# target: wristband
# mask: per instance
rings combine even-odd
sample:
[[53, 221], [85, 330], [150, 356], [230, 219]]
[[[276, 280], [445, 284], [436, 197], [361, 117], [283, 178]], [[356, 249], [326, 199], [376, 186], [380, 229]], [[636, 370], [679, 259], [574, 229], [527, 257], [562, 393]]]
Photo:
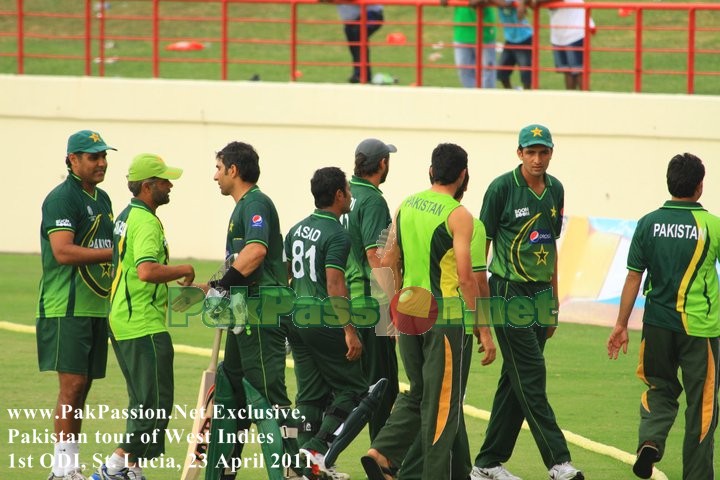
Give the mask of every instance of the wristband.
[[212, 288], [216, 288], [218, 286], [226, 290], [230, 290], [231, 286], [246, 286], [251, 284], [246, 277], [239, 272], [238, 270], [231, 266], [220, 280], [212, 281], [207, 284]]

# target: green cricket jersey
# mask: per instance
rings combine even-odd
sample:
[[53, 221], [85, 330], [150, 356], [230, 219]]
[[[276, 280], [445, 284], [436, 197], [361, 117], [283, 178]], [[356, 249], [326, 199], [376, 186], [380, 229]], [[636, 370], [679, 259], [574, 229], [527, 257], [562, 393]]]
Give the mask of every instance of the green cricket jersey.
[[345, 272], [346, 265], [351, 243], [349, 234], [333, 214], [317, 208], [314, 213], [291, 228], [285, 239], [285, 251], [290, 265], [293, 278], [292, 285], [297, 297], [313, 297], [319, 300], [325, 299], [328, 295], [326, 272], [326, 268], [334, 268]]
[[478, 219], [473, 219], [473, 232], [471, 240], [471, 252], [472, 268], [473, 272], [481, 272], [487, 270], [486, 257], [486, 231], [483, 223]]
[[431, 292], [436, 299], [459, 296], [457, 268], [453, 246], [453, 239], [447, 224], [448, 218], [452, 211], [461, 204], [449, 195], [427, 190], [406, 198], [401, 204], [397, 217], [397, 237], [402, 250], [403, 260], [403, 287], [414, 286], [422, 287]]
[[371, 296], [370, 280], [371, 276], [371, 268], [367, 258], [366, 251], [379, 246], [378, 241], [382, 231], [388, 228], [392, 221], [387, 203], [383, 197], [381, 191], [371, 183], [354, 175], [349, 183], [352, 197], [351, 206], [351, 211], [341, 217], [341, 222], [349, 230], [352, 246], [348, 258], [346, 276], [350, 298]]
[[[473, 231], [470, 248], [472, 267], [474, 273], [487, 271], [486, 256], [486, 232], [483, 223], [478, 219], [474, 219]], [[466, 334], [472, 335], [475, 319], [475, 312], [471, 310], [466, 312], [465, 319], [465, 328]]]
[[257, 286], [287, 286], [287, 271], [283, 258], [283, 241], [277, 211], [272, 200], [255, 185], [238, 201], [234, 209], [229, 222], [226, 244], [226, 257], [232, 254], [237, 253], [246, 245], [252, 243], [260, 243], [267, 248], [266, 256], [261, 265], [248, 277]]
[[159, 219], [143, 201], [133, 198], [130, 204], [116, 219], [114, 235], [113, 265], [115, 272], [111, 294], [110, 327], [116, 340], [128, 340], [166, 331], [165, 321], [168, 299], [168, 288], [166, 283], [159, 284], [141, 281], [138, 277], [137, 267], [143, 262], [151, 262], [167, 265], [169, 258], [168, 248], [163, 227]]
[[698, 203], [667, 201], [661, 208], [641, 218], [637, 225], [629, 251], [627, 269], [639, 272], [648, 271], [644, 286], [646, 300], [643, 322], [698, 337], [720, 337], [720, 320], [718, 304], [718, 277], [715, 265], [720, 255], [720, 218], [709, 213]]
[[63, 230], [73, 232], [75, 245], [90, 248], [112, 248], [113, 217], [111, 202], [107, 193], [97, 187], [92, 196], [83, 189], [79, 177], [69, 174], [65, 181], [52, 190], [45, 199], [42, 206], [42, 216], [40, 232], [41, 242], [41, 255], [43, 271], [36, 314], [36, 318], [71, 317], [107, 317], [109, 308], [108, 296], [112, 280], [110, 263], [95, 264], [75, 266], [59, 264], [53, 254], [49, 238], [51, 233]]
[[521, 172], [521, 165], [517, 168], [493, 180], [485, 193], [480, 218], [485, 226], [488, 239], [493, 241], [493, 256], [489, 269], [491, 273], [510, 281], [519, 282], [550, 282], [554, 271], [557, 254], [556, 241], [561, 232], [564, 203], [564, 190], [562, 184], [553, 176], [545, 174], [545, 189], [541, 195], [537, 195], [528, 185]]

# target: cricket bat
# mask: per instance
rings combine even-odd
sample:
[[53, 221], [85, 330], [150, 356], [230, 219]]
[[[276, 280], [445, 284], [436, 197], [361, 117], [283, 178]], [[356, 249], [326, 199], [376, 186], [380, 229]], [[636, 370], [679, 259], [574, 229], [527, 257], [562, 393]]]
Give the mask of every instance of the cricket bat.
[[209, 438], [210, 428], [213, 411], [215, 379], [222, 336], [222, 329], [216, 329], [209, 367], [202, 373], [196, 408], [196, 412], [204, 411], [204, 415], [196, 415], [192, 429], [193, 441], [189, 443], [181, 480], [199, 480], [204, 474], [205, 460], [209, 445]]

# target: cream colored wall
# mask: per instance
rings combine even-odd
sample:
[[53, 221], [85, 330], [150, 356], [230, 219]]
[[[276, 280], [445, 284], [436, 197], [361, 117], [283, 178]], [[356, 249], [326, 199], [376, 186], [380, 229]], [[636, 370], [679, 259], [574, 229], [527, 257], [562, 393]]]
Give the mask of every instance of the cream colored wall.
[[552, 130], [556, 146], [550, 172], [562, 180], [566, 189], [566, 214], [624, 218], [635, 218], [660, 204], [667, 196], [663, 177], [667, 161], [677, 152], [690, 151], [704, 159], [708, 172], [703, 204], [720, 213], [720, 137], [717, 126], [720, 97], [699, 96], [537, 91], [530, 92], [318, 84], [143, 80], [24, 76], [0, 76], [0, 137], [6, 168], [0, 184], [3, 230], [0, 236], [0, 251], [37, 252], [41, 202], [49, 190], [63, 179], [67, 135], [84, 128], [97, 129], [118, 152], [111, 152], [108, 176], [102, 185], [112, 197], [116, 214], [122, 211], [130, 197], [124, 179], [131, 157], [145, 151], [161, 154], [169, 164], [185, 168], [184, 177], [175, 182], [170, 204], [157, 210], [164, 223], [173, 257], [222, 258], [227, 220], [233, 206], [231, 198], [222, 197], [213, 181], [214, 153], [232, 139], [253, 144], [261, 156], [261, 188], [275, 200], [284, 230], [313, 210], [308, 180], [316, 168], [335, 164], [351, 174], [356, 143], [372, 135], [397, 145], [387, 183], [383, 187], [392, 210], [406, 194], [426, 187], [430, 153], [439, 142], [457, 142], [470, 153], [471, 179], [465, 203], [477, 215], [485, 188], [494, 177], [514, 167], [517, 130], [529, 123], [544, 123]]

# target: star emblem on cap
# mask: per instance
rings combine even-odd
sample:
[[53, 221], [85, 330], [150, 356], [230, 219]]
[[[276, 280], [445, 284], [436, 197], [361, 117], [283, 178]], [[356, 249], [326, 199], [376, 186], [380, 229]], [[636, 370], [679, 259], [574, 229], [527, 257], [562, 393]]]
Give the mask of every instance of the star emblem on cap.
[[101, 140], [100, 136], [96, 133], [94, 132], [88, 137], [94, 141], [92, 142], [97, 142]]
[[538, 258], [537, 262], [537, 266], [538, 265], [542, 264], [547, 265], [547, 257], [549, 253], [549, 252], [544, 250], [544, 246], [541, 245], [540, 250], [533, 252]]
[[543, 132], [541, 128], [535, 127], [531, 132], [533, 135], [533, 137], [541, 137], [543, 136]]

